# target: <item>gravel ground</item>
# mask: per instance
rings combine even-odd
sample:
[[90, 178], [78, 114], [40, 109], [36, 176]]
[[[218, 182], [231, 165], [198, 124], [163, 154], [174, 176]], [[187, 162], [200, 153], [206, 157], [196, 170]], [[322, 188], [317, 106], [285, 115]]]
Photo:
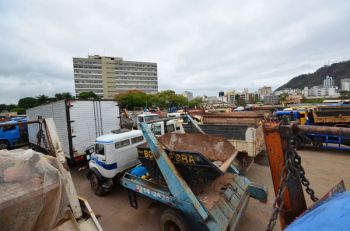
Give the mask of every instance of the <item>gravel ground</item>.
[[[105, 231], [120, 229], [125, 230], [159, 230], [159, 218], [161, 213], [164, 208], [161, 204], [154, 202], [142, 196], [138, 196], [139, 209], [130, 208], [126, 192], [121, 186], [115, 187], [113, 191], [104, 197], [95, 196], [90, 187], [89, 182], [85, 177], [86, 171], [78, 171], [74, 168], [72, 171], [73, 179], [79, 195], [85, 197], [89, 202], [94, 212], [100, 216], [99, 220]], [[347, 188], [350, 189], [350, 153], [345, 151], [304, 150], [299, 151], [306, 174], [310, 181], [311, 187], [315, 189], [317, 196], [321, 197], [325, 193], [338, 182], [343, 179]], [[252, 230], [256, 231], [265, 230], [266, 225], [272, 211], [272, 205], [274, 198], [270, 169], [265, 166], [254, 164], [247, 174], [247, 177], [252, 181], [263, 184], [268, 187], [269, 191], [268, 203], [264, 204], [252, 199], [251, 199], [239, 226], [239, 230], [245, 231]], [[311, 200], [306, 196], [308, 206], [312, 204]], [[279, 223], [275, 230], [280, 230]]]

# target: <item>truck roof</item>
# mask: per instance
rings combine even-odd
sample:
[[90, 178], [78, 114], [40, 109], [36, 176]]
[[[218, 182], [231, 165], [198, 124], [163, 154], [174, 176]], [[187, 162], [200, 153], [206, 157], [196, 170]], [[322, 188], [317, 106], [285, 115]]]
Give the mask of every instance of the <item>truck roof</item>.
[[19, 123], [17, 122], [21, 122], [23, 121], [17, 121], [9, 120], [11, 121], [0, 122], [1, 125], [16, 125]]
[[102, 143], [104, 144], [113, 143], [127, 139], [143, 135], [141, 130], [132, 130], [126, 132], [115, 134], [116, 133], [111, 133], [97, 137], [96, 139], [96, 143]]
[[159, 116], [159, 115], [154, 113], [148, 112], [144, 112], [141, 114], [137, 115], [137, 117], [141, 117], [154, 116]]

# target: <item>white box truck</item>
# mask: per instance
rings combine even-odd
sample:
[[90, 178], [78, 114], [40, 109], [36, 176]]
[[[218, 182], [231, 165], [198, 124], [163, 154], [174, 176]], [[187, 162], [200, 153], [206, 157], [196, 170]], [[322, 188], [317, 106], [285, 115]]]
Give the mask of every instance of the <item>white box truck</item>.
[[[71, 163], [76, 161], [85, 160], [86, 150], [89, 146], [94, 145], [97, 137], [111, 132], [113, 130], [120, 129], [120, 113], [118, 103], [112, 100], [62, 100], [28, 109], [27, 109], [26, 113], [29, 121], [33, 120], [37, 120], [40, 115], [43, 118], [53, 118], [61, 141], [63, 150], [67, 158]], [[37, 139], [36, 135], [38, 130], [38, 124], [32, 124], [28, 126], [28, 139], [31, 146], [37, 146]], [[45, 148], [43, 144], [41, 144], [41, 148]]]

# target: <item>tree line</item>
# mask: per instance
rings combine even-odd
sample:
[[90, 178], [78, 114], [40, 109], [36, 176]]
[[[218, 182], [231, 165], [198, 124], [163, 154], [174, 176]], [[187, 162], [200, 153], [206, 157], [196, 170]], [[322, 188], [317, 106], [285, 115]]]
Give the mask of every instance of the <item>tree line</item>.
[[174, 107], [178, 108], [183, 107], [187, 107], [192, 108], [200, 106], [202, 103], [202, 98], [198, 97], [191, 100], [188, 100], [185, 96], [177, 94], [171, 90], [167, 90], [159, 92], [155, 94], [147, 94], [141, 91], [137, 90], [131, 90], [124, 93], [117, 94], [115, 98], [118, 101], [122, 108], [125, 108], [129, 110], [133, 110], [136, 108], [145, 108], [158, 107], [161, 109], [165, 109]]
[[94, 92], [84, 92], [80, 93], [77, 97], [73, 96], [71, 93], [67, 92], [63, 92], [61, 93], [57, 93], [52, 97], [43, 94], [35, 97], [26, 97], [19, 99], [18, 103], [16, 104], [0, 104], [0, 112], [5, 111], [13, 112], [17, 112], [19, 114], [25, 114], [26, 109], [53, 102], [61, 100], [82, 99], [99, 99], [99, 95], [98, 97]]
[[[187, 107], [192, 108], [200, 106], [202, 103], [202, 99], [199, 97], [189, 100], [185, 97], [181, 95], [177, 94], [171, 90], [162, 91], [155, 94], [147, 94], [141, 91], [135, 90], [131, 90], [124, 93], [117, 94], [115, 98], [123, 108], [127, 108], [129, 110], [133, 110], [136, 108], [143, 108], [158, 107], [162, 109], [165, 109], [173, 107]], [[49, 103], [61, 100], [82, 99], [101, 99], [93, 92], [83, 92], [75, 97], [71, 93], [67, 92], [63, 92], [61, 93], [57, 93], [52, 97], [43, 94], [35, 97], [27, 97], [19, 99], [18, 104], [0, 104], [0, 112], [5, 111], [16, 112], [19, 114], [25, 114], [26, 109]]]

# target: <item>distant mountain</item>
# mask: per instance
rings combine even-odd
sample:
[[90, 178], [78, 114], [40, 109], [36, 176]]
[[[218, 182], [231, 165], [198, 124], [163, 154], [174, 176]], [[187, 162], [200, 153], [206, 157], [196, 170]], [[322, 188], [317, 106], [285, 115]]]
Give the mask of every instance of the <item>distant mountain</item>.
[[290, 81], [275, 90], [282, 90], [288, 88], [297, 88], [302, 89], [306, 86], [311, 87], [317, 85], [323, 85], [323, 81], [327, 75], [333, 77], [334, 83], [335, 86], [339, 86], [340, 88], [340, 80], [346, 78], [350, 78], [350, 60], [346, 61], [332, 64], [333, 65], [326, 65], [320, 68], [315, 72], [310, 74], [303, 74], [295, 77], [290, 80]]

